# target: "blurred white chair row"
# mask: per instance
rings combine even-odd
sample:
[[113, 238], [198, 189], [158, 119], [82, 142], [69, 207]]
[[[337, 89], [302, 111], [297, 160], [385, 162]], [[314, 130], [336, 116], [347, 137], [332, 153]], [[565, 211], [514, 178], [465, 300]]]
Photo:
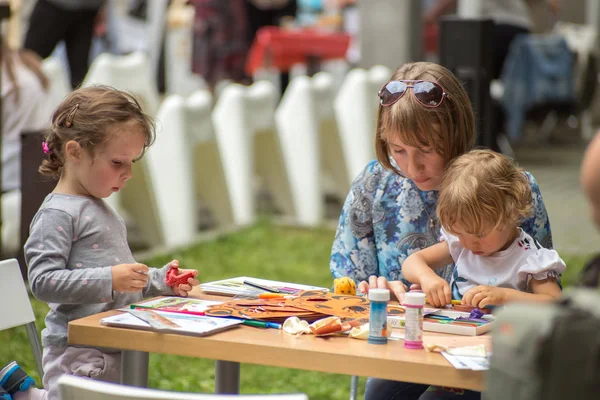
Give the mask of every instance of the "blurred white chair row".
[[[313, 226], [320, 224], [324, 217], [325, 193], [343, 200], [351, 183], [368, 161], [374, 158], [373, 141], [377, 103], [376, 93], [392, 72], [384, 67], [375, 67], [370, 70], [355, 69], [348, 72], [337, 94], [331, 74], [322, 71], [313, 77], [297, 76], [292, 80], [279, 105], [277, 91], [272, 82], [260, 81], [248, 87], [232, 84], [225, 86], [214, 106], [211, 94], [204, 90], [197, 90], [187, 97], [172, 95], [160, 102], [148, 59], [142, 52], [124, 56], [103, 54], [94, 59], [83, 85], [106, 84], [135, 94], [147, 113], [157, 118], [157, 140], [141, 163], [136, 164], [134, 176], [122, 192], [113, 194], [107, 201], [128, 221], [133, 220], [149, 245], [181, 246], [189, 243], [194, 237], [199, 223], [198, 204], [206, 205], [219, 225], [248, 225], [256, 219], [256, 192], [259, 187], [268, 191], [276, 208], [302, 225]], [[68, 84], [60, 66], [48, 59], [45, 68], [54, 84], [51, 90], [52, 101], [58, 104], [68, 91]], [[4, 242], [13, 235], [4, 233]]]
[[260, 399], [273, 400], [308, 400], [308, 396], [300, 393], [296, 394], [276, 394], [242, 395], [208, 394], [185, 393], [127, 386], [117, 384], [91, 380], [90, 378], [79, 377], [65, 374], [59, 378], [58, 383], [62, 400], [78, 400], [82, 399], [91, 400], [203, 400], [256, 400]]

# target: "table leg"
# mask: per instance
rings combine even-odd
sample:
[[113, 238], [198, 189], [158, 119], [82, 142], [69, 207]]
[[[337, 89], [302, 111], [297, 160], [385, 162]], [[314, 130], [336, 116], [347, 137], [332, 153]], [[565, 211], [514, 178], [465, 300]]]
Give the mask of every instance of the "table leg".
[[215, 363], [215, 394], [239, 394], [240, 386], [240, 363], [236, 362], [233, 362], [217, 360]]
[[351, 381], [350, 396], [350, 400], [355, 400], [357, 399], [358, 383], [358, 376], [351, 376]]
[[121, 383], [127, 385], [141, 387], [147, 387], [148, 381], [149, 352], [134, 351], [124, 350], [121, 356]]

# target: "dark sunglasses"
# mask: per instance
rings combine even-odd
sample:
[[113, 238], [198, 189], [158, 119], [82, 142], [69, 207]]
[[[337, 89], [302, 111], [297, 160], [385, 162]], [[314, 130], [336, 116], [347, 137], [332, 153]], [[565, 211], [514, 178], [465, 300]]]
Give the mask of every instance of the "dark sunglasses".
[[397, 80], [386, 83], [379, 92], [380, 104], [383, 106], [390, 106], [397, 102], [408, 90], [409, 88], [413, 88], [413, 95], [419, 103], [426, 107], [434, 108], [439, 106], [445, 97], [448, 97], [443, 88], [436, 82], [420, 80]]

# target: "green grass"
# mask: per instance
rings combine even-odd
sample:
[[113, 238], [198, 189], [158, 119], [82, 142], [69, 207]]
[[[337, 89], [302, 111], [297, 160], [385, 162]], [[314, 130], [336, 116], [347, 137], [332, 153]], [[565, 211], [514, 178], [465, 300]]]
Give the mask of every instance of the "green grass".
[[[233, 234], [183, 250], [144, 261], [149, 265], [159, 267], [175, 258], [180, 260], [182, 268], [198, 268], [200, 281], [210, 281], [229, 277], [245, 275], [329, 287], [332, 282], [328, 266], [334, 231], [327, 229], [300, 229], [276, 226], [263, 219], [257, 225]], [[310, 399], [347, 399], [349, 395], [350, 380], [348, 376], [244, 364], [241, 369], [241, 393], [269, 393], [306, 392]], [[171, 390], [209, 393], [214, 391], [214, 361], [159, 354], [151, 354], [150, 361], [149, 387]], [[24, 328], [20, 327], [0, 332], [0, 367], [15, 358], [34, 378], [38, 379], [35, 365]], [[568, 266], [564, 279], [565, 287], [575, 282], [579, 271], [589, 256], [572, 256], [561, 254]], [[38, 328], [43, 328], [43, 319], [48, 309], [47, 305], [32, 298]], [[365, 379], [361, 377], [359, 387], [359, 397], [363, 394]]]

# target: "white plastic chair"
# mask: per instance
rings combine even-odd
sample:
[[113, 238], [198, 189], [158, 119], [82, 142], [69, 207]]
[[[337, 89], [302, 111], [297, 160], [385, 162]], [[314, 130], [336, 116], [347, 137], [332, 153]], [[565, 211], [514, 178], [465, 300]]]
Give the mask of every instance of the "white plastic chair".
[[92, 63], [84, 80], [82, 85], [87, 86], [98, 84], [108, 85], [124, 91], [130, 92], [136, 95], [146, 113], [155, 116], [159, 106], [160, 99], [156, 85], [156, 80], [152, 72], [152, 67], [147, 55], [141, 52], [135, 52], [128, 55], [121, 56], [104, 53], [97, 56]]
[[78, 377], [64, 374], [59, 378], [58, 384], [62, 400], [78, 400], [82, 399], [91, 400], [241, 400], [245, 399], [250, 400], [266, 399], [271, 400], [309, 400], [305, 394], [247, 395], [226, 395], [204, 394], [184, 393], [128, 386], [92, 380], [88, 378]]
[[339, 195], [343, 199], [350, 188], [346, 178], [347, 174], [333, 111], [334, 83], [332, 75], [326, 72], [320, 72], [313, 77], [299, 76], [292, 79], [275, 114], [277, 130], [292, 194], [295, 216], [300, 224], [311, 226], [319, 225], [324, 217], [324, 193]]
[[217, 221], [224, 224], [232, 221], [225, 180], [213, 132], [211, 118], [212, 97], [209, 91], [197, 91], [187, 99], [177, 95], [168, 96], [162, 103], [157, 116], [158, 121], [156, 143], [149, 150], [144, 159], [146, 165], [149, 190], [155, 202], [164, 244], [170, 247], [188, 245], [194, 237], [198, 226], [197, 203], [198, 196], [213, 213]]
[[46, 100], [51, 104], [52, 111], [56, 108], [71, 90], [71, 85], [65, 67], [64, 62], [57, 57], [53, 56], [50, 56], [43, 61], [42, 66], [43, 71], [48, 78], [50, 84], [49, 89], [49, 93]]
[[193, 185], [191, 162], [188, 150], [189, 146], [186, 133], [185, 100], [179, 96], [169, 96], [162, 104], [157, 115], [157, 122], [156, 142], [148, 151], [143, 160], [147, 171], [147, 185], [155, 204], [163, 243], [168, 246], [181, 246], [190, 243], [196, 231], [197, 223]]
[[259, 81], [249, 87], [233, 84], [226, 86], [223, 90], [212, 113], [213, 124], [233, 211], [234, 222], [239, 225], [245, 225], [253, 223], [255, 219], [255, 195], [254, 191], [255, 173], [269, 190], [277, 207], [288, 215], [293, 215], [293, 207], [279, 143], [275, 133], [274, 114], [277, 95], [273, 82]]
[[343, 203], [350, 189], [350, 182], [347, 181], [348, 172], [347, 167], [348, 162], [345, 158], [341, 144], [340, 135], [333, 106], [336, 93], [336, 79], [340, 78], [329, 72], [319, 72], [312, 77], [312, 88], [314, 103], [316, 107], [319, 129], [319, 144], [321, 152], [320, 156], [321, 168], [324, 174], [321, 183], [321, 187], [324, 194], [335, 196]]
[[224, 171], [224, 163], [221, 157], [216, 139], [211, 115], [213, 102], [212, 96], [208, 90], [197, 90], [188, 97], [185, 103], [186, 131], [189, 155], [191, 159], [191, 168], [194, 179], [195, 198], [208, 207], [217, 225], [226, 226], [234, 223], [233, 211]]
[[390, 78], [392, 71], [384, 66], [374, 66], [370, 70], [356, 69], [349, 71], [336, 97], [334, 104], [335, 113], [340, 133], [340, 138], [348, 170], [348, 182], [352, 182], [359, 174], [370, 160], [375, 159], [374, 144], [374, 136], [378, 101], [377, 94], [385, 82]]
[[[151, 64], [147, 56], [141, 52], [135, 52], [128, 55], [121, 56], [104, 53], [96, 57], [92, 63], [82, 85], [87, 86], [98, 84], [107, 85], [134, 94], [146, 113], [155, 117], [159, 107], [160, 100], [155, 80], [153, 77]], [[161, 230], [161, 217], [156, 210], [156, 206], [146, 169], [143, 161], [135, 165], [132, 179], [128, 183], [126, 188], [121, 192], [114, 193], [106, 200], [126, 222], [129, 226], [131, 219], [135, 222], [148, 245], [153, 246], [164, 244], [164, 234]]]
[[4, 304], [0, 309], [0, 330], [10, 329], [11, 328], [24, 325], [29, 339], [40, 378], [40, 380], [43, 376], [42, 361], [42, 350], [35, 323], [35, 318], [26, 287], [21, 274], [18, 261], [14, 259], [0, 261], [0, 304]]

